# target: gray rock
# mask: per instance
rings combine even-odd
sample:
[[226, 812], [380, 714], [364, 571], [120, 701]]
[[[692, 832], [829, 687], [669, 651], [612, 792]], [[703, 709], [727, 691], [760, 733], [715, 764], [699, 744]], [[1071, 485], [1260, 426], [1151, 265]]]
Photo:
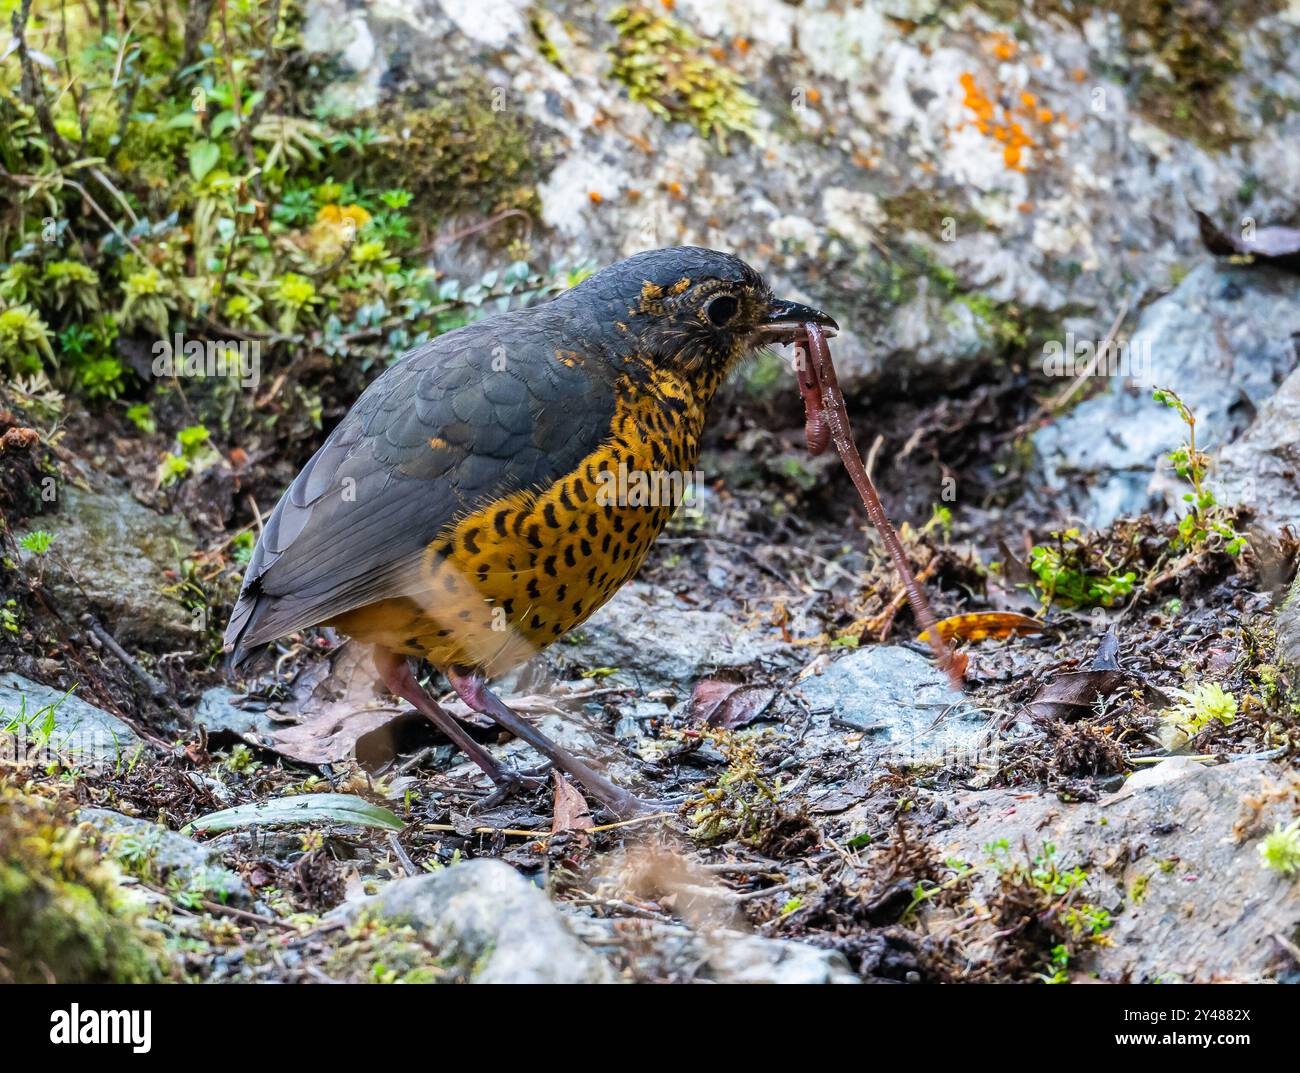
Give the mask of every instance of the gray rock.
[[1276, 627], [1279, 651], [1283, 660], [1300, 672], [1300, 577], [1297, 577], [1291, 588], [1289, 596], [1277, 616]]
[[236, 705], [232, 699], [234, 695], [227, 688], [218, 686], [207, 689], [201, 696], [192, 716], [194, 723], [203, 727], [209, 734], [221, 732], [232, 733], [253, 744], [269, 745], [272, 734], [281, 727], [263, 710], [247, 710]]
[[[724, 929], [693, 931], [684, 927], [647, 921], [621, 921], [577, 918], [572, 922], [577, 933], [591, 946], [632, 960], [634, 975], [646, 978], [668, 978], [738, 984], [848, 984], [860, 982], [841, 953], [794, 941], [772, 939]], [[629, 943], [629, 935], [635, 935], [639, 942]]]
[[1248, 506], [1255, 512], [1250, 525], [1277, 535], [1284, 526], [1300, 526], [1300, 368], [1286, 379], [1276, 394], [1262, 405], [1254, 422], [1240, 438], [1222, 451], [1210, 476], [1210, 482], [1220, 503]]
[[[1296, 335], [1300, 333], [1300, 277], [1268, 269], [1223, 267], [1207, 263], [1192, 271], [1175, 291], [1146, 308], [1129, 343], [1129, 366], [1122, 364], [1109, 390], [1084, 402], [1033, 436], [1038, 468], [1056, 509], [1081, 517], [1089, 526], [1103, 526], [1120, 516], [1150, 511], [1160, 516], [1182, 506], [1186, 483], [1173, 474], [1165, 456], [1186, 439], [1186, 427], [1175, 412], [1150, 398], [1153, 385], [1176, 391], [1195, 416], [1198, 448], [1217, 453], [1243, 432], [1296, 365]], [[1238, 470], [1285, 433], [1290, 404], [1280, 402], [1273, 419], [1281, 426], [1260, 434], [1261, 444], [1238, 452]], [[1283, 450], [1272, 467], [1281, 471]]]
[[945, 675], [918, 653], [895, 645], [858, 649], [834, 659], [823, 673], [807, 675], [797, 686], [813, 717], [799, 750], [806, 755], [844, 752], [846, 735], [857, 729], [867, 734], [865, 748], [898, 759], [934, 760], [949, 752], [975, 748], [987, 732], [987, 718], [971, 707], [962, 695], [953, 690]]
[[[24, 725], [15, 729], [13, 747], [30, 756], [38, 744], [40, 756], [71, 755], [85, 761], [116, 763], [143, 743], [134, 731], [119, 718], [77, 697], [32, 681], [12, 672], [0, 672], [0, 729], [14, 721]], [[43, 732], [46, 715], [43, 710], [53, 705], [54, 729], [46, 741]]]
[[220, 852], [150, 821], [99, 808], [81, 808], [78, 813], [78, 819], [91, 825], [106, 836], [114, 856], [127, 855], [137, 861], [147, 861], [145, 867], [154, 872], [164, 883], [177, 885], [183, 890], [200, 892], [209, 900], [224, 903], [249, 903], [254, 899], [242, 878], [222, 865]]
[[1005, 838], [1014, 851], [1036, 853], [1046, 841], [1055, 844], [1061, 867], [1083, 866], [1088, 872], [1088, 898], [1112, 911], [1111, 944], [1097, 947], [1079, 969], [1099, 972], [1103, 980], [1212, 982], [1265, 980], [1280, 951], [1272, 936], [1292, 937], [1300, 920], [1300, 876], [1285, 877], [1262, 867], [1257, 846], [1275, 824], [1293, 820], [1300, 777], [1286, 767], [1249, 759], [1208, 768], [1187, 758], [1174, 758], [1130, 778], [1122, 790], [1096, 803], [1067, 804], [1048, 796], [1030, 798], [1011, 790], [956, 794], [952, 804], [953, 828], [932, 840], [938, 855], [983, 865], [987, 844]]
[[[1143, 92], [1170, 79], [1156, 49], [1135, 49], [1133, 23], [1099, 5], [1080, 23], [1028, 5], [1012, 9], [925, 0], [751, 4], [738, 0], [681, 0], [672, 14], [708, 44], [746, 38], [747, 50], [728, 48], [724, 61], [758, 99], [754, 140], [733, 134], [726, 154], [683, 122], [665, 123], [611, 77], [607, 47], [618, 38], [603, 6], [564, 0], [538, 7], [527, 0], [308, 0], [305, 35], [308, 48], [337, 57], [344, 74], [324, 94], [331, 109], [368, 107], [391, 95], [474, 74], [528, 125], [538, 153], [542, 223], [531, 238], [536, 262], [588, 258], [604, 264], [642, 248], [688, 243], [731, 249], [765, 271], [779, 291], [825, 304], [846, 328], [835, 345], [843, 380], [885, 369], [901, 374], [963, 367], [993, 357], [1006, 325], [1028, 317], [1098, 338], [1136, 282], [1138, 302], [1164, 289], [1174, 270], [1204, 258], [1189, 198], [1232, 226], [1245, 214], [1262, 223], [1282, 220], [1293, 209], [1291, 177], [1300, 172], [1300, 111], [1275, 106], [1300, 97], [1300, 82], [1289, 59], [1300, 47], [1300, 19], [1293, 7], [1263, 19], [1238, 9], [1213, 24], [1213, 32], [1241, 53], [1223, 97], [1232, 106], [1172, 132], [1164, 116], [1186, 109], [1178, 86], [1160, 106], [1143, 112]], [[959, 84], [966, 71], [994, 102], [1032, 92], [1053, 118], [1020, 117], [1036, 146], [1025, 151], [1024, 171], [1007, 167], [1002, 144], [978, 131]], [[487, 239], [451, 244], [439, 266], [466, 277], [500, 261]], [[1229, 151], [1184, 136], [1232, 118], [1242, 137]], [[986, 41], [998, 29], [1020, 45], [1014, 55], [995, 56]], [[543, 30], [557, 63], [539, 47], [532, 25]]]
[[604, 960], [579, 942], [547, 895], [499, 860], [481, 859], [461, 863], [432, 874], [397, 880], [385, 886], [379, 894], [339, 906], [328, 916], [353, 921], [365, 915], [403, 921], [417, 928], [427, 942], [439, 949], [440, 955], [471, 967], [474, 983], [611, 983], [615, 977]]
[[695, 680], [718, 669], [739, 668], [782, 653], [781, 645], [760, 638], [724, 613], [684, 607], [669, 591], [634, 582], [625, 586], [574, 635], [547, 651], [561, 669], [615, 668], [618, 672], [610, 677], [611, 684], [639, 685], [646, 690], [668, 685], [685, 694]]
[[68, 612], [94, 611], [108, 630], [121, 644], [166, 642], [192, 636], [192, 623], [179, 601], [161, 591], [168, 584], [163, 571], [176, 568], [181, 558], [194, 547], [195, 537], [183, 517], [158, 515], [137, 502], [125, 490], [85, 491], [70, 486], [62, 490], [59, 514], [36, 519], [38, 526], [54, 532], [54, 541], [45, 559], [45, 578], [58, 604]]

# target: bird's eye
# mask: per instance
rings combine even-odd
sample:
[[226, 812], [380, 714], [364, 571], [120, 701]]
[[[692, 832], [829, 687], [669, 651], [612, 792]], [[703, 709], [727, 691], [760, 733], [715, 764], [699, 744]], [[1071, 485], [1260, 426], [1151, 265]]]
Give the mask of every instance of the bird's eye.
[[707, 315], [712, 324], [718, 327], [725, 326], [736, 314], [738, 307], [737, 299], [732, 296], [721, 296], [711, 301], [706, 308]]

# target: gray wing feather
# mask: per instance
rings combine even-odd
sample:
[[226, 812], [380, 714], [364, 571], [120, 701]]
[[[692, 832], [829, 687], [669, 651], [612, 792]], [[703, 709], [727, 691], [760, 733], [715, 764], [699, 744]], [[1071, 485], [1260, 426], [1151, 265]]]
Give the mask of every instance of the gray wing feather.
[[[554, 359], [553, 348], [565, 345], [559, 302], [490, 319], [445, 335], [403, 357], [374, 381], [300, 472], [269, 517], [245, 573], [245, 581], [224, 638], [236, 664], [253, 648], [288, 633], [374, 602], [413, 592], [421, 553], [455, 518], [514, 491], [543, 487], [570, 470], [608, 436], [615, 398], [608, 366], [598, 360], [568, 366]], [[494, 358], [505, 355], [504, 369], [493, 369]], [[430, 447], [435, 436], [447, 446]]]

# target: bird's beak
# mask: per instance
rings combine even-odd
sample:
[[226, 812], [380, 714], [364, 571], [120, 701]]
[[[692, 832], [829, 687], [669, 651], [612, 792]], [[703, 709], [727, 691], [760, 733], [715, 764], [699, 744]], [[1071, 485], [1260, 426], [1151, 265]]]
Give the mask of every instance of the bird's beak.
[[822, 327], [826, 336], [834, 336], [838, 330], [838, 323], [825, 312], [803, 304], [786, 300], [775, 300], [770, 304], [765, 322], [759, 327], [758, 335], [764, 341], [786, 343], [802, 336], [804, 323], [812, 322]]

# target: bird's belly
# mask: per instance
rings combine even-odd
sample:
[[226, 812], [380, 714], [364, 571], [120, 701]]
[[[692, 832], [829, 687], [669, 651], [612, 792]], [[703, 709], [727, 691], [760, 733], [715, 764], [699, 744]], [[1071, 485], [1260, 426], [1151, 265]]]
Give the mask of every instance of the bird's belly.
[[516, 493], [468, 515], [429, 546], [422, 560], [418, 592], [351, 611], [329, 623], [359, 640], [381, 644], [399, 653], [427, 657], [436, 667], [468, 666], [493, 676], [521, 663], [585, 620], [637, 571], [649, 548], [681, 501], [696, 490], [697, 442], [642, 440], [631, 445], [626, 437], [593, 453], [573, 472], [541, 493]]

